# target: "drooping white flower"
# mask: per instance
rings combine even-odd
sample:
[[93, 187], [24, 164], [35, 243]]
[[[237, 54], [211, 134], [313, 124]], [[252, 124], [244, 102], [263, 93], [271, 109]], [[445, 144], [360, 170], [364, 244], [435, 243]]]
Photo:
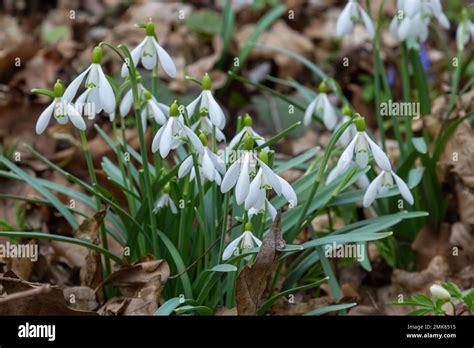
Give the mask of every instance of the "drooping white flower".
[[152, 152], [160, 151], [161, 158], [164, 158], [168, 155], [171, 149], [175, 149], [183, 142], [183, 138], [189, 140], [198, 153], [204, 152], [204, 150], [200, 140], [196, 134], [189, 128], [185, 125], [182, 115], [178, 116], [179, 112], [177, 103], [175, 102], [170, 106], [169, 117], [165, 124], [159, 129], [154, 138], [152, 144]]
[[372, 204], [376, 197], [377, 193], [381, 194], [385, 194], [390, 188], [394, 186], [393, 178], [395, 182], [399, 189], [400, 193], [405, 200], [411, 205], [413, 205], [414, 201], [413, 197], [406, 183], [398, 176], [392, 170], [388, 171], [382, 170], [378, 176], [371, 182], [367, 188], [366, 192], [363, 199], [363, 203], [364, 207], [368, 207]]
[[55, 97], [51, 104], [42, 112], [37, 121], [36, 126], [36, 134], [42, 134], [47, 127], [50, 121], [52, 116], [53, 116], [59, 124], [66, 124], [70, 120], [73, 125], [77, 128], [81, 130], [86, 130], [86, 125], [83, 119], [76, 108], [74, 107], [72, 103], [66, 101], [63, 97], [63, 88], [62, 83], [58, 80], [54, 86], [54, 93]]
[[234, 255], [241, 254], [242, 250], [252, 248], [256, 245], [260, 247], [262, 243], [260, 240], [253, 235], [251, 223], [247, 223], [245, 226], [245, 230], [242, 235], [231, 242], [228, 245], [224, 250], [222, 257], [223, 261], [227, 261], [229, 259]]
[[211, 80], [208, 74], [206, 73], [203, 78], [201, 83], [202, 91], [200, 95], [192, 102], [187, 106], [187, 111], [188, 117], [191, 117], [194, 113], [199, 104], [198, 113], [208, 113], [211, 123], [221, 130], [225, 127], [226, 121], [225, 116], [223, 111], [219, 105], [214, 98], [211, 91]]
[[192, 130], [195, 131], [198, 129], [202, 131], [204, 134], [208, 135], [213, 134], [215, 128], [215, 130], [216, 140], [219, 142], [227, 140], [223, 132], [218, 128], [214, 126], [207, 115], [208, 114], [202, 114], [199, 118], [191, 127]]
[[[345, 146], [349, 145], [350, 141], [356, 136], [357, 132], [356, 128], [354, 124], [351, 124], [343, 133], [339, 139], [338, 140], [337, 144]], [[341, 120], [337, 125], [334, 130], [337, 131], [340, 127], [351, 119], [352, 112], [349, 106], [345, 105], [343, 109], [343, 116]]]
[[428, 34], [428, 28], [431, 18], [434, 16], [445, 29], [449, 29], [450, 25], [449, 21], [443, 12], [441, 4], [439, 0], [397, 0], [397, 6], [398, 10], [397, 14], [393, 19], [390, 25], [390, 30], [394, 36], [398, 37], [402, 42], [411, 38], [422, 42], [426, 41]]
[[361, 19], [366, 29], [368, 34], [371, 39], [374, 37], [374, 26], [369, 16], [356, 0], [348, 0], [348, 2], [343, 10], [339, 16], [336, 25], [336, 34], [338, 37], [342, 37], [346, 35], [352, 31], [355, 24], [359, 22]]
[[[140, 60], [145, 69], [151, 70], [157, 65], [158, 61], [166, 74], [172, 78], [176, 78], [176, 67], [168, 53], [160, 46], [155, 37], [155, 30], [154, 25], [150, 20], [146, 26], [146, 37], [136, 48], [132, 50], [130, 54], [132, 58], [135, 68]], [[129, 73], [127, 65], [124, 63], [121, 70], [121, 77], [127, 77]]]
[[[131, 87], [124, 96], [120, 104], [119, 109], [121, 117], [126, 117], [130, 111], [132, 107], [133, 101], [133, 93]], [[166, 105], [157, 101], [155, 97], [151, 94], [151, 100], [154, 105], [158, 107], [162, 114], [166, 116], [169, 112], [169, 107]], [[145, 93], [147, 90], [141, 83], [137, 83], [138, 93], [140, 100], [145, 100]]]
[[153, 212], [155, 215], [158, 211], [164, 207], [169, 207], [171, 211], [173, 214], [177, 214], [178, 210], [174, 202], [169, 193], [171, 188], [169, 183], [167, 183], [163, 189], [163, 193], [158, 200], [155, 201]]
[[[199, 173], [204, 179], [216, 182], [219, 186], [221, 183], [221, 175], [225, 175], [225, 164], [222, 159], [210, 150], [207, 146], [207, 139], [203, 132], [199, 137], [202, 143], [204, 151], [198, 154], [198, 159]], [[188, 156], [182, 163], [179, 168], [178, 177], [181, 178], [185, 176], [190, 172], [190, 179], [194, 180], [196, 174], [192, 156]]]
[[270, 216], [273, 221], [275, 220], [277, 215], [277, 211], [267, 198], [265, 198], [265, 193], [263, 192], [261, 196], [263, 199], [256, 202], [256, 204], [248, 210], [248, 215], [249, 219], [253, 216], [263, 212], [266, 211], [270, 214]]
[[435, 284], [430, 287], [430, 291], [433, 296], [437, 299], [449, 301], [451, 299], [451, 295], [450, 294], [446, 289], [439, 285]]
[[94, 48], [92, 55], [92, 64], [84, 71], [72, 81], [65, 91], [63, 97], [65, 101], [70, 102], [74, 99], [81, 84], [84, 79], [86, 80], [85, 85], [86, 89], [77, 99], [75, 104], [77, 108], [90, 118], [94, 118], [96, 114], [100, 113], [103, 110], [110, 115], [115, 113], [116, 102], [114, 92], [101, 67], [102, 55], [102, 49], [98, 46]]
[[[263, 137], [253, 130], [252, 125], [253, 121], [250, 115], [246, 114], [243, 119], [243, 127], [233, 138], [229, 143], [228, 146], [229, 149], [234, 149], [241, 140], [244, 139], [245, 135], [248, 134], [253, 137], [258, 146], [263, 145], [265, 141]], [[264, 149], [268, 150], [268, 148]]]
[[[238, 205], [242, 204], [245, 200], [249, 192], [250, 182], [250, 175], [255, 172], [255, 163], [256, 161], [255, 156], [252, 150], [253, 146], [252, 144], [251, 147], [246, 147], [242, 154], [228, 169], [221, 183], [221, 192], [225, 193], [231, 190], [235, 185], [235, 198]], [[249, 137], [246, 139], [251, 139], [253, 145], [253, 140]]]
[[387, 156], [379, 146], [369, 137], [365, 131], [365, 122], [362, 117], [358, 116], [355, 121], [356, 125], [357, 133], [342, 154], [337, 164], [335, 176], [342, 174], [347, 171], [352, 162], [353, 157], [355, 152], [356, 162], [361, 169], [367, 168], [369, 156], [369, 149], [372, 153], [375, 161], [379, 167], [385, 171], [391, 172], [391, 165]]
[[463, 9], [461, 16], [461, 21], [457, 29], [456, 33], [456, 37], [457, 49], [462, 52], [464, 48], [469, 41], [470, 40], [474, 42], [474, 24], [469, 20], [468, 15], [466, 9]]
[[160, 126], [166, 123], [167, 119], [165, 115], [160, 107], [149, 91], [145, 91], [144, 96], [145, 102], [141, 113], [141, 117], [142, 125], [143, 129], [146, 129], [147, 121], [150, 115]]
[[334, 106], [331, 103], [326, 93], [326, 86], [324, 82], [322, 82], [319, 87], [319, 93], [315, 99], [309, 104], [305, 112], [303, 122], [307, 127], [311, 122], [314, 111], [323, 120], [325, 127], [329, 130], [333, 130], [337, 124], [338, 120]]

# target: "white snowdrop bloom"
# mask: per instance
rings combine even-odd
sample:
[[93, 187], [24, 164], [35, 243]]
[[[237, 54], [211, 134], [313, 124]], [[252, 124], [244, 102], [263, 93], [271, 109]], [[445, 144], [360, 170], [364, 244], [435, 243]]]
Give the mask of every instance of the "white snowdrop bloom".
[[[266, 211], [270, 214], [270, 216], [273, 221], [275, 220], [277, 215], [277, 211], [273, 205], [272, 205], [268, 199], [264, 198], [262, 202], [258, 202], [256, 206], [249, 209], [248, 210], [248, 215], [250, 219], [253, 216], [263, 212]], [[263, 197], [265, 197], [265, 195], [263, 192]], [[262, 203], [263, 204], [258, 204], [258, 203]]]
[[457, 50], [462, 51], [466, 45], [470, 40], [474, 42], [474, 24], [469, 20], [468, 15], [466, 9], [463, 9], [461, 16], [461, 21], [456, 32], [456, 36]]
[[371, 39], [374, 37], [374, 26], [369, 16], [356, 0], [348, 0], [348, 2], [343, 10], [339, 16], [336, 25], [336, 34], [338, 37], [342, 37], [346, 35], [352, 31], [355, 24], [359, 22], [361, 19], [366, 29], [368, 34]]
[[144, 91], [144, 97], [145, 103], [141, 113], [141, 118], [143, 129], [146, 129], [147, 121], [150, 115], [160, 126], [166, 123], [167, 119], [165, 115], [160, 107], [149, 91]]
[[[231, 190], [235, 185], [235, 198], [238, 205], [242, 204], [245, 200], [249, 192], [250, 184], [250, 175], [255, 172], [255, 163], [256, 161], [255, 156], [252, 150], [253, 144], [251, 148], [246, 147], [242, 154], [228, 169], [221, 183], [221, 192], [225, 193]], [[249, 137], [246, 139], [252, 139]]]
[[[133, 103], [133, 93], [131, 87], [124, 96], [120, 104], [119, 109], [121, 117], [126, 117], [129, 113], [132, 107]], [[169, 107], [166, 105], [157, 101], [157, 99], [153, 96], [150, 97], [154, 105], [158, 107], [163, 115], [168, 115], [169, 111]], [[138, 94], [141, 101], [145, 98], [145, 92], [148, 90], [139, 82], [137, 86], [138, 88]]]
[[165, 124], [160, 128], [154, 137], [152, 144], [152, 152], [160, 151], [161, 158], [164, 158], [168, 155], [171, 149], [175, 149], [183, 142], [183, 138], [189, 140], [197, 152], [200, 153], [204, 150], [199, 137], [189, 128], [184, 124], [184, 120], [181, 115], [178, 117], [179, 112], [177, 103], [175, 102], [170, 106], [169, 117]]
[[[172, 78], [176, 78], [176, 67], [168, 53], [160, 46], [155, 37], [155, 30], [154, 25], [150, 20], [146, 26], [146, 38], [134, 49], [130, 52], [135, 68], [140, 60], [145, 69], [151, 70], [157, 65], [158, 61], [166, 74]], [[124, 63], [121, 70], [121, 77], [127, 77], [129, 73], [127, 65]]]
[[226, 121], [225, 116], [223, 111], [219, 105], [214, 98], [211, 91], [211, 80], [207, 72], [202, 79], [201, 85], [202, 87], [202, 91], [200, 95], [192, 102], [187, 106], [187, 111], [188, 117], [191, 117], [194, 113], [198, 105], [199, 114], [203, 113], [207, 113], [213, 125], [214, 125], [221, 130], [225, 127]]
[[[243, 119], [243, 126], [242, 130], [237, 133], [229, 143], [228, 146], [229, 149], [234, 149], [242, 139], [244, 139], [245, 135], [248, 134], [253, 137], [258, 146], [263, 145], [265, 142], [264, 138], [258, 134], [258, 133], [253, 130], [252, 125], [253, 121], [250, 115], [246, 114]], [[268, 147], [266, 147], [265, 150], [268, 150]]]
[[337, 124], [338, 120], [334, 106], [331, 103], [326, 93], [326, 86], [324, 82], [322, 82], [319, 87], [319, 93], [315, 99], [309, 104], [305, 112], [303, 122], [307, 127], [311, 122], [314, 111], [323, 120], [325, 127], [329, 130], [333, 130]]
[[[343, 133], [339, 139], [338, 138], [337, 144], [345, 146], [349, 145], [350, 141], [356, 136], [357, 132], [356, 128], [354, 124], [351, 124]], [[343, 116], [340, 122], [339, 122], [335, 128], [336, 132], [340, 127], [351, 119], [352, 112], [349, 106], [345, 105], [343, 109]]]
[[94, 48], [92, 55], [92, 63], [87, 69], [74, 79], [64, 92], [63, 99], [70, 103], [74, 99], [81, 84], [84, 79], [86, 80], [85, 85], [86, 89], [77, 99], [75, 104], [78, 109], [90, 118], [94, 118], [96, 114], [100, 113], [103, 110], [110, 115], [115, 113], [116, 102], [114, 92], [101, 67], [102, 55], [102, 49], [98, 46]]
[[399, 189], [400, 193], [405, 200], [411, 205], [413, 205], [414, 201], [413, 197], [406, 183], [398, 176], [391, 170], [389, 171], [382, 170], [380, 174], [371, 182], [367, 188], [366, 192], [363, 199], [363, 203], [364, 207], [368, 207], [372, 204], [376, 197], [377, 193], [381, 194], [385, 194], [390, 188], [394, 186], [393, 178], [395, 182]]
[[379, 146], [369, 137], [365, 131], [365, 122], [363, 118], [359, 116], [355, 120], [357, 133], [340, 157], [336, 167], [336, 175], [340, 175], [346, 171], [352, 163], [352, 160], [355, 152], [356, 162], [361, 169], [367, 168], [369, 156], [369, 149], [372, 153], [375, 161], [380, 168], [386, 171], [391, 171], [391, 165], [387, 156]]
[[158, 200], [155, 201], [153, 212], [155, 215], [158, 211], [164, 207], [169, 207], [171, 211], [173, 214], [177, 214], [178, 210], [173, 200], [170, 196], [169, 194], [171, 188], [169, 183], [167, 183], [163, 189], [163, 193]]
[[272, 189], [276, 192], [278, 196], [283, 195], [290, 204], [291, 208], [297, 205], [297, 197], [295, 192], [288, 182], [273, 172], [267, 164], [268, 162], [268, 157], [267, 152], [261, 151], [257, 160], [260, 168], [249, 186], [248, 194], [245, 200], [245, 209], [248, 210], [252, 208], [262, 209], [264, 206], [266, 195], [266, 190]]
[[[252, 224], [248, 222], [245, 226], [245, 230], [242, 235], [231, 242], [228, 245], [224, 250], [222, 257], [223, 261], [227, 261], [229, 259], [234, 255], [241, 254], [242, 250], [252, 248], [256, 245], [260, 247], [262, 243], [259, 239], [254, 236], [252, 232]], [[248, 259], [252, 256], [251, 255], [245, 258]]]
[[451, 295], [450, 294], [446, 289], [439, 285], [435, 284], [430, 287], [430, 291], [433, 296], [437, 299], [449, 301], [451, 299]]
[[[204, 151], [199, 154], [198, 159], [200, 174], [204, 179], [216, 182], [219, 186], [221, 183], [221, 175], [225, 175], [225, 164], [222, 159], [210, 150], [207, 146], [207, 139], [203, 132], [199, 137], [203, 145]], [[179, 168], [178, 175], [179, 178], [183, 178], [185, 176], [190, 172], [190, 179], [194, 181], [195, 175], [195, 168], [192, 156], [188, 156], [182, 163]]]
[[58, 80], [54, 86], [54, 93], [55, 97], [51, 104], [42, 112], [37, 121], [36, 126], [36, 134], [42, 134], [47, 127], [50, 121], [52, 116], [53, 116], [59, 124], [66, 124], [70, 120], [73, 125], [77, 128], [81, 130], [86, 130], [86, 125], [83, 119], [76, 108], [74, 107], [72, 103], [66, 101], [63, 97], [63, 88], [62, 83]]
[[398, 0], [397, 3], [398, 13], [393, 19], [390, 25], [390, 32], [401, 40], [404, 41], [410, 38], [424, 42], [428, 36], [428, 28], [431, 17], [435, 17], [443, 28], [449, 29], [450, 25], [449, 20], [443, 12], [440, 0]]
[[218, 128], [213, 125], [209, 118], [206, 112], [206, 114], [202, 114], [198, 121], [195, 122], [190, 128], [194, 131], [198, 130], [197, 129], [201, 130], [204, 134], [208, 135], [213, 134], [215, 127], [215, 131], [216, 139], [219, 142], [227, 140], [223, 132]]

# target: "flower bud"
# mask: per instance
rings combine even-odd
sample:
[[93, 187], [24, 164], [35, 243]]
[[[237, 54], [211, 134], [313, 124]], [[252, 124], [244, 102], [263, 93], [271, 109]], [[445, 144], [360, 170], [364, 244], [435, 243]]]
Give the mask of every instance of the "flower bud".
[[62, 97], [64, 92], [64, 88], [61, 82], [62, 81], [58, 79], [54, 85], [54, 94], [56, 98], [58, 98]]
[[326, 83], [323, 81], [322, 81], [319, 86], [319, 93], [326, 93], [327, 91]]
[[155, 34], [155, 29], [154, 24], [151, 20], [151, 19], [147, 22], [146, 27], [146, 35], [149, 36], [154, 36]]
[[366, 126], [365, 121], [363, 117], [361, 117], [359, 113], [356, 113], [355, 116], [355, 123], [357, 131], [362, 132], [366, 130]]
[[254, 145], [254, 140], [251, 136], [247, 135], [244, 141], [244, 150], [245, 150], [249, 151], [253, 149]]
[[253, 121], [250, 115], [248, 113], [246, 114], [245, 115], [243, 121], [244, 126], [249, 127], [253, 126], [252, 125]]
[[176, 100], [171, 105], [169, 111], [169, 116], [172, 117], [177, 117], [179, 113], [179, 107]]
[[444, 300], [450, 300], [451, 298], [451, 296], [447, 290], [441, 286], [435, 284], [430, 287], [430, 291], [433, 296], [437, 299]]
[[163, 189], [163, 191], [165, 194], [169, 194], [171, 190], [171, 186], [169, 182], [167, 183], [166, 183]]
[[248, 220], [245, 224], [244, 229], [244, 231], [248, 231], [252, 232], [253, 230], [253, 226], [251, 222], [249, 221]]
[[261, 150], [258, 156], [260, 160], [264, 163], [268, 165], [269, 161], [268, 154], [267, 152], [262, 150], [262, 152]]
[[207, 72], [203, 77], [201, 83], [202, 89], [205, 90], [210, 90], [211, 88], [211, 81], [210, 77]]
[[102, 60], [102, 48], [98, 46], [97, 46], [93, 49], [92, 56], [92, 63], [95, 64], [101, 64]]
[[346, 116], [350, 116], [352, 115], [352, 111], [349, 105], [347, 104], [345, 104], [342, 111], [344, 113], [342, 114]]
[[148, 100], [152, 99], [152, 97], [151, 93], [147, 90], [145, 91], [144, 92], [144, 97], [147, 101]]

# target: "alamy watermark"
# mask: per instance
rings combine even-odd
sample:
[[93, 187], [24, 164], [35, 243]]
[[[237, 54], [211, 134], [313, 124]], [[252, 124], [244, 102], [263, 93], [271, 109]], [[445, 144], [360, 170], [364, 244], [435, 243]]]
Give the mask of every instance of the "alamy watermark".
[[324, 253], [327, 258], [354, 258], [361, 262], [365, 261], [366, 253], [366, 249], [363, 244], [339, 244], [335, 242], [331, 244], [326, 244], [324, 247]]
[[412, 117], [417, 120], [420, 116], [420, 103], [416, 102], [395, 102], [390, 99], [385, 102], [380, 103], [380, 115], [384, 117], [386, 116], [405, 117]]
[[13, 244], [8, 241], [4, 244], [0, 244], [0, 258], [27, 258], [34, 262], [38, 260], [38, 244]]

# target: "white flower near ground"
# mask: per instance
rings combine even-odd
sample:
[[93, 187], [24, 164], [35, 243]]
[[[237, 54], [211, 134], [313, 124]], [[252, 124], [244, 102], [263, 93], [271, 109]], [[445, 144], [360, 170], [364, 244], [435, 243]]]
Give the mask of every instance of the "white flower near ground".
[[[121, 117], [126, 117], [129, 113], [132, 107], [133, 103], [133, 93], [131, 87], [124, 96], [120, 104], [119, 109]], [[169, 111], [169, 107], [166, 105], [157, 101], [157, 100], [154, 96], [150, 96], [153, 102], [161, 111], [164, 115], [168, 115]], [[137, 86], [138, 88], [138, 94], [141, 101], [146, 97], [144, 95], [147, 90], [140, 82]]]
[[361, 19], [366, 29], [368, 34], [371, 39], [374, 37], [374, 26], [371, 19], [367, 13], [360, 5], [356, 0], [348, 0], [347, 4], [339, 16], [336, 25], [336, 34], [338, 37], [342, 37], [350, 33], [353, 29], [355, 24], [359, 22]]
[[[252, 248], [256, 245], [260, 247], [262, 243], [259, 239], [254, 236], [252, 232], [252, 227], [250, 223], [245, 224], [245, 230], [242, 235], [232, 241], [228, 245], [224, 250], [222, 257], [223, 261], [227, 261], [229, 259], [234, 255], [241, 254], [242, 250]], [[249, 257], [245, 258], [248, 259]]]
[[178, 117], [179, 112], [177, 103], [175, 101], [170, 108], [169, 117], [166, 122], [158, 131], [154, 137], [152, 144], [152, 152], [159, 151], [162, 158], [167, 157], [170, 151], [177, 148], [178, 146], [182, 144], [183, 140], [189, 140], [197, 152], [200, 153], [204, 151], [203, 147], [199, 138], [191, 129], [184, 124], [184, 120], [181, 115]]
[[170, 187], [169, 183], [167, 183], [164, 188], [163, 193], [156, 201], [154, 205], [153, 213], [157, 214], [158, 211], [164, 207], [169, 207], [171, 211], [173, 214], [177, 214], [178, 210], [174, 202], [169, 193], [170, 193]]
[[253, 137], [258, 146], [263, 145], [265, 142], [264, 138], [255, 131], [253, 130], [252, 125], [253, 121], [250, 115], [246, 114], [243, 119], [243, 127], [232, 139], [229, 143], [228, 146], [229, 149], [233, 149], [244, 139], [246, 134], [248, 134]]
[[381, 148], [369, 137], [365, 131], [365, 122], [362, 117], [359, 117], [355, 120], [357, 133], [343, 152], [336, 166], [336, 172], [332, 175], [335, 177], [344, 173], [345, 173], [352, 163], [353, 158], [355, 153], [356, 164], [362, 169], [367, 168], [369, 157], [369, 151], [371, 151], [375, 161], [382, 170], [390, 172], [391, 170], [391, 165], [387, 156]]
[[465, 47], [470, 40], [474, 42], [474, 24], [469, 20], [468, 15], [466, 9], [463, 10], [461, 17], [462, 18], [456, 32], [456, 42], [458, 51], [463, 51]]
[[[146, 26], [146, 37], [137, 47], [130, 52], [134, 67], [137, 67], [140, 60], [145, 69], [151, 70], [159, 63], [168, 76], [172, 78], [176, 78], [176, 67], [168, 53], [160, 46], [155, 37], [154, 25], [150, 20]], [[127, 77], [129, 73], [127, 65], [124, 63], [121, 70], [121, 77]]]
[[414, 199], [406, 183], [398, 176], [392, 170], [388, 171], [382, 170], [378, 176], [371, 182], [367, 188], [366, 192], [363, 199], [363, 203], [364, 207], [368, 207], [372, 204], [375, 199], [377, 194], [385, 194], [388, 190], [394, 186], [393, 178], [403, 198], [411, 205], [414, 203]]
[[198, 130], [197, 129], [201, 130], [204, 134], [209, 135], [213, 134], [215, 127], [216, 140], [219, 142], [227, 140], [223, 132], [218, 128], [214, 126], [207, 115], [206, 115], [204, 116], [199, 117], [199, 120], [194, 123], [190, 128], [194, 131]]
[[451, 299], [451, 295], [450, 294], [446, 289], [439, 285], [435, 284], [430, 287], [430, 291], [431, 293], [436, 299], [445, 300], [449, 301]]
[[[216, 182], [216, 184], [221, 185], [221, 175], [224, 175], [226, 170], [225, 165], [222, 159], [210, 150], [207, 146], [207, 139], [203, 132], [199, 137], [202, 143], [204, 151], [198, 154], [198, 158], [199, 172], [202, 177], [207, 180]], [[192, 156], [188, 156], [182, 163], [179, 168], [178, 175], [179, 178], [183, 178], [185, 176], [190, 172], [190, 179], [194, 181], [196, 174]]]
[[145, 91], [144, 94], [145, 103], [141, 113], [141, 118], [143, 129], [146, 129], [147, 121], [150, 115], [160, 126], [166, 123], [167, 119], [165, 115], [160, 107], [149, 91]]
[[54, 90], [55, 97], [52, 102], [40, 115], [37, 121], [36, 126], [36, 134], [42, 134], [47, 127], [50, 121], [52, 116], [53, 116], [59, 124], [66, 124], [70, 120], [73, 125], [77, 128], [81, 130], [86, 130], [86, 125], [84, 120], [79, 113], [72, 103], [66, 101], [63, 97], [63, 88], [61, 83], [59, 80], [55, 83]]
[[[255, 172], [255, 164], [256, 160], [253, 151], [247, 147], [243, 152], [243, 153], [229, 168], [223, 178], [221, 185], [221, 192], [225, 193], [231, 190], [235, 185], [235, 198], [238, 205], [242, 204], [245, 200], [249, 192], [250, 184], [250, 175]], [[251, 139], [249, 136], [247, 139]]]
[[90, 118], [94, 118], [96, 114], [100, 113], [103, 110], [110, 115], [115, 113], [116, 102], [114, 92], [101, 67], [102, 53], [102, 49], [99, 47], [95, 47], [92, 54], [92, 64], [84, 71], [72, 81], [65, 91], [63, 97], [65, 101], [70, 102], [74, 99], [81, 84], [84, 79], [86, 80], [85, 85], [86, 89], [77, 99], [75, 103], [80, 113], [83, 113]]
[[333, 130], [337, 124], [338, 120], [334, 106], [330, 102], [326, 92], [326, 86], [324, 82], [322, 82], [319, 87], [319, 93], [315, 99], [309, 104], [305, 112], [303, 122], [305, 126], [309, 125], [311, 123], [312, 117], [315, 112], [323, 120], [325, 127], [329, 130]]
[[277, 211], [275, 208], [265, 196], [265, 192], [266, 191], [262, 190], [263, 191], [261, 195], [260, 194], [260, 198], [264, 198], [262, 199], [257, 201], [254, 206], [249, 209], [248, 210], [248, 215], [249, 219], [254, 216], [264, 212], [267, 211], [270, 215], [270, 216], [273, 221], [275, 220], [277, 215]]
[[450, 25], [449, 20], [443, 12], [441, 4], [439, 0], [397, 0], [397, 7], [398, 11], [396, 16], [392, 20], [390, 27], [391, 33], [402, 41], [407, 40], [411, 38], [423, 42], [427, 39], [429, 31], [429, 24], [432, 17], [434, 16], [443, 28], [449, 29]]
[[208, 74], [206, 73], [203, 78], [201, 83], [202, 91], [198, 97], [187, 106], [187, 111], [188, 117], [191, 117], [194, 113], [197, 107], [199, 106], [198, 110], [200, 115], [202, 113], [208, 114], [211, 122], [214, 125], [221, 130], [225, 128], [226, 121], [224, 113], [222, 109], [216, 101], [213, 96], [211, 90], [211, 80]]

